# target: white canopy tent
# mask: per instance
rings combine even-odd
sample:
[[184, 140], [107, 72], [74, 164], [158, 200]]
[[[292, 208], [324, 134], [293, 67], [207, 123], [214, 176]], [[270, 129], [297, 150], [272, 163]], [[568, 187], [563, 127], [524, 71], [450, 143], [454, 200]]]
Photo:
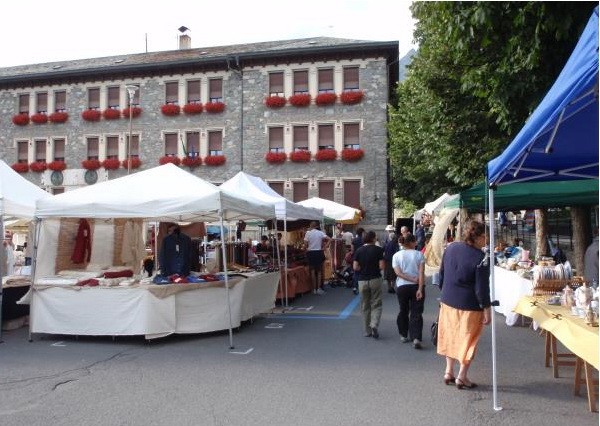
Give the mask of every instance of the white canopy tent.
[[357, 224], [360, 220], [360, 210], [329, 200], [317, 197], [313, 197], [306, 200], [300, 201], [296, 203], [306, 207], [318, 208], [322, 208], [324, 216], [334, 220], [337, 222], [347, 224]]
[[[323, 210], [319, 208], [315, 208], [309, 207], [295, 203], [287, 199], [276, 192], [261, 178], [240, 171], [234, 176], [219, 186], [221, 189], [228, 193], [274, 205], [275, 209], [275, 218], [284, 222], [284, 231], [287, 235], [287, 222], [301, 219], [323, 221]], [[285, 293], [286, 307], [288, 303], [287, 288], [287, 249], [284, 254], [285, 258], [284, 261], [286, 270], [285, 279]]]
[[[225, 241], [222, 222], [256, 218], [267, 219], [276, 216], [273, 205], [249, 200], [224, 191], [212, 184], [172, 164], [167, 164], [119, 178], [74, 190], [49, 198], [38, 201], [35, 215], [37, 219], [54, 218], [139, 218], [164, 221], [221, 221], [221, 241]], [[222, 249], [227, 295], [227, 301], [229, 306], [229, 291], [225, 244], [222, 244]], [[233, 347], [231, 326], [229, 330], [230, 346]], [[34, 253], [34, 273], [35, 275], [37, 253]]]
[[421, 220], [423, 213], [427, 213], [433, 215], [441, 210], [446, 202], [454, 196], [447, 193], [443, 194], [433, 201], [426, 203], [422, 209], [416, 211], [414, 215], [414, 220]]

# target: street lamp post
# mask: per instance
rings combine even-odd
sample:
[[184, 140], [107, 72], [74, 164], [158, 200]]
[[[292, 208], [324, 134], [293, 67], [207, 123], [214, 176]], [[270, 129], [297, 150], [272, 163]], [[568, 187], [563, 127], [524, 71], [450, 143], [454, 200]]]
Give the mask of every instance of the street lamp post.
[[129, 176], [131, 169], [131, 154], [132, 132], [132, 109], [133, 99], [136, 91], [138, 87], [134, 85], [127, 85], [126, 88], [128, 92], [129, 100], [129, 132], [127, 148], [127, 173]]

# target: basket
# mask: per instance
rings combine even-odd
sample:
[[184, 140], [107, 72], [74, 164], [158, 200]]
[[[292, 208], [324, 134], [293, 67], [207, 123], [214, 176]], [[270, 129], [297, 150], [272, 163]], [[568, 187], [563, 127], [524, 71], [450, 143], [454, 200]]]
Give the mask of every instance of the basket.
[[570, 280], [555, 279], [539, 279], [536, 281], [534, 281], [533, 290], [533, 296], [548, 295], [553, 295], [563, 290], [565, 286], [569, 285]]

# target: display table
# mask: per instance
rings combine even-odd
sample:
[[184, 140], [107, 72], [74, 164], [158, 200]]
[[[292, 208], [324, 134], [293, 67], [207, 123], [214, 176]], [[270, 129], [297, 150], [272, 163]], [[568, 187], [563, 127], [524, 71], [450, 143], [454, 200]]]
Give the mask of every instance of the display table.
[[17, 301], [23, 297], [29, 290], [31, 283], [27, 276], [17, 280], [14, 279], [18, 277], [10, 277], [3, 277], [2, 292], [2, 321], [7, 321], [29, 315], [29, 306], [23, 305], [18, 305]]
[[[30, 320], [31, 333], [39, 333], [77, 335], [143, 335], [149, 339], [176, 333], [202, 333], [229, 329], [230, 325], [226, 289], [223, 282], [201, 284], [140, 285], [136, 287], [45, 287], [37, 286], [19, 303], [28, 303], [28, 298], [32, 300]], [[279, 280], [279, 273], [245, 274], [247, 278], [230, 278], [229, 298], [231, 310], [231, 327], [239, 327], [242, 321], [273, 308]]]
[[284, 268], [280, 269], [281, 277], [281, 285], [277, 292], [277, 299], [281, 300], [286, 298], [286, 294], [289, 299], [294, 299], [297, 295], [310, 292], [312, 289], [308, 266], [300, 266], [287, 269], [287, 295], [285, 291], [285, 274], [286, 272]]
[[500, 305], [495, 307], [495, 311], [502, 314], [506, 317], [506, 324], [511, 327], [517, 323], [519, 316], [514, 310], [522, 296], [531, 296], [533, 289], [533, 281], [521, 277], [516, 273], [497, 266], [494, 267], [495, 281], [495, 299], [499, 301]]

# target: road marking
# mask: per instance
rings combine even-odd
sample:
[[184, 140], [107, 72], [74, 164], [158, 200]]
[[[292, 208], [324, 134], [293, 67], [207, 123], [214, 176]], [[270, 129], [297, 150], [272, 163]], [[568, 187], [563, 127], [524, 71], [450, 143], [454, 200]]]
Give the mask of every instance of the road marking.
[[280, 323], [271, 323], [267, 325], [266, 324], [265, 328], [270, 329], [282, 329], [284, 326], [284, 324]]
[[304, 311], [308, 312], [312, 310], [314, 307], [315, 306], [310, 306], [308, 307], [295, 307], [294, 309], [297, 311]]
[[350, 302], [342, 311], [339, 316], [339, 319], [347, 319], [354, 310], [358, 305], [360, 302], [360, 296], [356, 295]]
[[[277, 319], [304, 319], [313, 320], [317, 319], [326, 320], [343, 320], [347, 319], [360, 303], [360, 296], [357, 295], [352, 299], [340, 313], [340, 314], [336, 316], [312, 315], [289, 315], [285, 314], [277, 315], [272, 315], [268, 318]], [[294, 308], [297, 310], [304, 310], [307, 312], [311, 311], [315, 307], [311, 306], [307, 308]], [[280, 327], [271, 327], [269, 325], [264, 328], [282, 328]]]
[[51, 346], [60, 347], [66, 347], [67, 345], [63, 343], [65, 342], [59, 341], [61, 342], [57, 342], [51, 345]]
[[248, 350], [244, 351], [233, 351], [233, 350], [228, 353], [234, 354], [241, 355], [246, 355], [252, 352], [254, 348], [249, 348]]

